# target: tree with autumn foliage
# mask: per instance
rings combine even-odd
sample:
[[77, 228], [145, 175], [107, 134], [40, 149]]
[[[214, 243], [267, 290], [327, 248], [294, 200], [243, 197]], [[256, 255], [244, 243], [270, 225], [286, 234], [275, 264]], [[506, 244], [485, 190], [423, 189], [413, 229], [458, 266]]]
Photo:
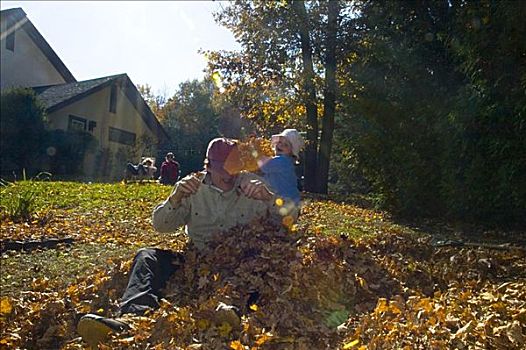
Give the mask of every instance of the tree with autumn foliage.
[[143, 98], [151, 110], [160, 122], [164, 121], [165, 115], [163, 112], [163, 107], [167, 101], [166, 94], [157, 94], [152, 91], [152, 87], [148, 84], [137, 84], [137, 88]]
[[210, 72], [220, 72], [225, 92], [247, 117], [256, 121], [267, 133], [288, 126], [306, 130], [307, 145], [305, 151], [305, 190], [312, 192], [327, 193], [337, 95], [337, 64], [340, 59], [338, 48], [338, 35], [341, 13], [351, 5], [337, 1], [324, 2], [308, 1], [276, 2], [256, 1], [252, 2], [234, 1], [217, 14], [217, 20], [232, 31], [242, 46], [241, 52], [207, 52]]
[[208, 79], [187, 81], [180, 84], [179, 88], [173, 96], [167, 100], [165, 104], [159, 109], [158, 113], [161, 117], [160, 122], [173, 141], [172, 148], [164, 151], [171, 151], [175, 152], [176, 159], [180, 162], [182, 174], [198, 170], [202, 168], [202, 160], [205, 154], [208, 141], [218, 136], [218, 124], [219, 114], [216, 110], [213, 104], [213, 89], [212, 82]]

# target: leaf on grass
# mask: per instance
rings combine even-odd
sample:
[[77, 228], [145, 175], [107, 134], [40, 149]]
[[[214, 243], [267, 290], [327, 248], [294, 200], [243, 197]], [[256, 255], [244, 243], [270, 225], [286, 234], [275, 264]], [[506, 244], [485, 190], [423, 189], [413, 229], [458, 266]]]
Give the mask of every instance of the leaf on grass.
[[348, 343], [344, 344], [343, 348], [344, 350], [353, 348], [354, 347], [358, 345], [360, 341], [358, 340], [360, 339], [355, 339], [357, 340], [354, 340]]
[[230, 348], [234, 350], [244, 350], [244, 346], [242, 345], [240, 341], [236, 340], [230, 343]]
[[260, 346], [272, 339], [273, 337], [272, 333], [268, 333], [268, 332], [258, 336], [258, 337], [255, 343], [255, 345], [259, 347]]
[[13, 309], [13, 307], [8, 297], [2, 297], [0, 300], [0, 316], [5, 316], [10, 315]]

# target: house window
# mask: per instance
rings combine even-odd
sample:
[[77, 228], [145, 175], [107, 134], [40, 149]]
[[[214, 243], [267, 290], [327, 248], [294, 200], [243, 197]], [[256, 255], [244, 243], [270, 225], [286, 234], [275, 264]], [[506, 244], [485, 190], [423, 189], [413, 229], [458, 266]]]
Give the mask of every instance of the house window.
[[6, 49], [11, 51], [14, 52], [15, 42], [15, 31], [13, 31], [6, 36]]
[[89, 132], [93, 132], [95, 127], [96, 127], [97, 124], [96, 121], [89, 121], [88, 124], [88, 130]]
[[86, 129], [87, 120], [84, 118], [79, 117], [72, 115], [69, 116], [68, 129], [70, 131], [85, 131]]
[[110, 94], [109, 108], [109, 112], [114, 113], [116, 113], [117, 97], [117, 86], [112, 84]]
[[110, 127], [109, 130], [109, 141], [115, 142], [127, 145], [131, 145], [131, 146], [135, 145], [136, 135], [136, 134], [116, 128]]

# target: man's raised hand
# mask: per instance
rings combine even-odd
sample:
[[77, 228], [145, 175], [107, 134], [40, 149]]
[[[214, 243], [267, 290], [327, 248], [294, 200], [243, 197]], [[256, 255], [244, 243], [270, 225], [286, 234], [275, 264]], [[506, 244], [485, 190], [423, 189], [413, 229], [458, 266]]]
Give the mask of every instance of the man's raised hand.
[[260, 200], [270, 200], [274, 194], [270, 191], [265, 183], [260, 180], [254, 179], [251, 180], [243, 181], [240, 186], [241, 192], [246, 196], [253, 199]]
[[186, 176], [177, 182], [172, 193], [168, 199], [173, 206], [179, 203], [181, 199], [187, 197], [192, 194], [196, 193], [198, 189], [201, 184], [201, 179], [199, 178], [199, 174], [193, 173]]

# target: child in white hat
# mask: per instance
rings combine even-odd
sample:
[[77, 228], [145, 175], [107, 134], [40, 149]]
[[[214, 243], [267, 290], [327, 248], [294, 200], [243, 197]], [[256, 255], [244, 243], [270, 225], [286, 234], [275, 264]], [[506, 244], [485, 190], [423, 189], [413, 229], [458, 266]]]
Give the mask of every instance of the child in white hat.
[[275, 192], [285, 200], [292, 201], [297, 208], [300, 202], [300, 193], [298, 187], [298, 181], [295, 169], [295, 165], [298, 160], [300, 151], [304, 145], [304, 141], [299, 132], [295, 129], [286, 129], [279, 134], [272, 135], [271, 142], [275, 156], [260, 162], [259, 166], [264, 178], [269, 185], [273, 188]]

